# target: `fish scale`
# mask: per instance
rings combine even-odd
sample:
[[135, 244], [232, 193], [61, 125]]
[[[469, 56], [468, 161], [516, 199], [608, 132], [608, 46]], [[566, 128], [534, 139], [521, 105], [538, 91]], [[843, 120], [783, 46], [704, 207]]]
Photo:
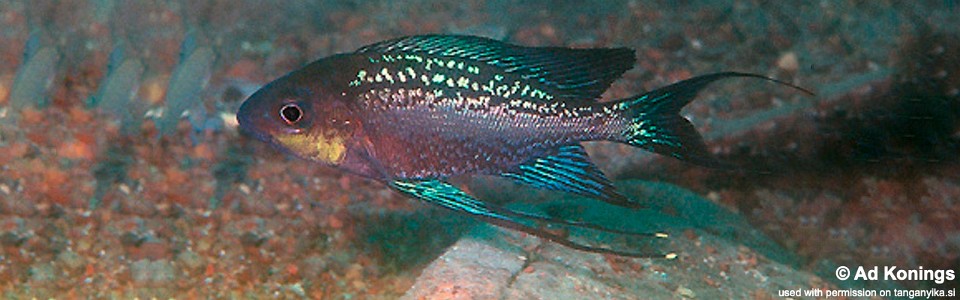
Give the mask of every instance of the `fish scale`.
[[504, 227], [519, 230], [579, 250], [620, 255], [676, 257], [669, 253], [627, 251], [578, 243], [539, 228], [547, 224], [663, 239], [664, 233], [630, 233], [591, 224], [509, 210], [477, 199], [445, 181], [452, 176], [473, 174], [501, 176], [527, 186], [581, 195], [628, 208], [640, 208], [640, 202], [621, 194], [591, 161], [579, 142], [602, 140], [622, 143], [703, 165], [718, 167], [695, 128], [678, 113], [707, 84], [728, 77], [755, 77], [782, 83], [756, 74], [728, 72], [698, 76], [651, 92], [606, 103], [596, 102], [600, 95], [635, 62], [633, 51], [625, 48], [599, 49], [573, 49], [554, 47], [523, 47], [479, 37], [439, 35], [405, 37], [365, 46], [352, 53], [339, 54], [313, 62], [264, 86], [241, 105], [237, 120], [244, 131], [287, 152], [322, 165], [334, 167], [383, 183], [402, 194]]

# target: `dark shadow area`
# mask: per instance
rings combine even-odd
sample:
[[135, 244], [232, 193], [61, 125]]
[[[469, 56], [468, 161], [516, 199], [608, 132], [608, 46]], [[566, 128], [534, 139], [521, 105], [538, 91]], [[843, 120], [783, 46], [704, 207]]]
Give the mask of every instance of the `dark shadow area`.
[[[624, 174], [620, 177], [671, 181], [706, 195], [713, 192], [714, 200], [736, 208], [754, 224], [803, 257], [811, 270], [825, 268], [813, 266], [822, 260], [843, 264], [918, 266], [942, 269], [956, 268], [958, 260], [956, 245], [949, 236], [959, 225], [949, 215], [957, 195], [950, 188], [958, 177], [960, 142], [960, 36], [923, 28], [901, 40], [899, 49], [891, 55], [896, 61], [895, 70], [889, 78], [860, 87], [805, 112], [778, 119], [772, 129], [754, 129], [743, 135], [722, 138], [708, 144], [721, 145], [733, 150], [719, 154], [719, 159], [750, 171], [715, 171], [670, 160], [658, 160], [648, 168]], [[931, 282], [921, 282], [919, 286], [944, 288]], [[930, 231], [918, 235], [918, 228]], [[828, 274], [819, 274], [825, 278], [834, 278]]]
[[357, 234], [356, 243], [368, 253], [380, 260], [378, 265], [382, 266], [387, 273], [395, 273], [424, 266], [446, 250], [446, 248], [456, 242], [465, 231], [477, 223], [472, 218], [435, 208], [424, 208], [412, 212], [398, 211], [385, 211], [379, 214], [374, 214], [367, 216], [357, 224]]

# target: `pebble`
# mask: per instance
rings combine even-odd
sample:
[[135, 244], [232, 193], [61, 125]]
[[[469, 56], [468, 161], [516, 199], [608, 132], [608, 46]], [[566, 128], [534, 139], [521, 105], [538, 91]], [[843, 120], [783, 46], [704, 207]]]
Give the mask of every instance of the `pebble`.
[[797, 55], [793, 52], [787, 52], [780, 56], [777, 62], [777, 67], [785, 71], [792, 72], [797, 71], [799, 67], [799, 63]]
[[693, 299], [696, 298], [696, 293], [692, 290], [688, 288], [681, 286], [676, 289], [676, 294], [683, 298], [689, 299]]

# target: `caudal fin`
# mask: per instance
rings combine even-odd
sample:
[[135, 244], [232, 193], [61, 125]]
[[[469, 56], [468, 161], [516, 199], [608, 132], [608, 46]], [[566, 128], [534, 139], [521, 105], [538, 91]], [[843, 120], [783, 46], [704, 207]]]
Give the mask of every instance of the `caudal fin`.
[[698, 92], [712, 82], [725, 78], [736, 77], [750, 77], [762, 79], [789, 86], [809, 94], [813, 94], [802, 88], [774, 79], [757, 74], [734, 72], [721, 72], [687, 79], [633, 98], [624, 99], [614, 103], [614, 108], [623, 112], [629, 123], [622, 133], [623, 142], [627, 144], [660, 154], [674, 157], [686, 161], [709, 167], [725, 169], [731, 167], [720, 162], [712, 155], [708, 151], [702, 137], [688, 120], [679, 115], [679, 111], [687, 104], [694, 99]]

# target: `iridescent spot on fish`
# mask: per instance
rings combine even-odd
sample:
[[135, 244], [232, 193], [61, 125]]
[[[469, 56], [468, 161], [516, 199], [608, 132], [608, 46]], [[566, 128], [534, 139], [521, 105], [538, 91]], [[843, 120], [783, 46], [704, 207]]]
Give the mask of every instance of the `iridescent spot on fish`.
[[434, 74], [432, 78], [433, 83], [442, 83], [444, 80], [445, 79], [445, 75], [438, 73], [436, 74]]
[[382, 68], [380, 73], [388, 82], [393, 83], [395, 82], [388, 69], [386, 68]]
[[457, 86], [461, 88], [467, 88], [469, 83], [469, 79], [461, 76], [461, 77], [458, 78], [457, 82]]
[[472, 66], [467, 66], [467, 72], [473, 74], [479, 74], [480, 68], [476, 66], [474, 66], [470, 65]]
[[361, 82], [366, 79], [367, 74], [366, 70], [360, 69], [357, 73], [356, 79], [350, 82], [349, 86], [353, 87], [360, 86]]

